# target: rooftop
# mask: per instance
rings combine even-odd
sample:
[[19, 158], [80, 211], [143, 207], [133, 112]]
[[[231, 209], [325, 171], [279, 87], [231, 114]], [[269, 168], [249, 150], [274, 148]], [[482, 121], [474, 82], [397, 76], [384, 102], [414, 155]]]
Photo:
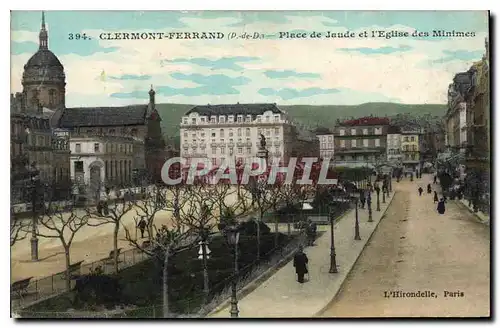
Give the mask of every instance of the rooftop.
[[145, 124], [148, 105], [130, 105], [132, 106], [114, 107], [91, 107], [65, 108], [59, 121], [59, 127], [64, 128], [84, 127], [107, 126], [120, 126], [141, 125]]
[[267, 111], [271, 111], [274, 113], [284, 113], [277, 107], [276, 103], [246, 104], [234, 104], [202, 105], [196, 106], [189, 110], [185, 115], [189, 115], [191, 113], [196, 113], [207, 116], [214, 115], [260, 115]]
[[344, 126], [362, 126], [383, 125], [389, 125], [390, 123], [390, 119], [386, 117], [379, 117], [370, 116], [366, 117], [362, 117], [356, 119], [346, 120], [342, 122], [338, 121], [337, 125]]

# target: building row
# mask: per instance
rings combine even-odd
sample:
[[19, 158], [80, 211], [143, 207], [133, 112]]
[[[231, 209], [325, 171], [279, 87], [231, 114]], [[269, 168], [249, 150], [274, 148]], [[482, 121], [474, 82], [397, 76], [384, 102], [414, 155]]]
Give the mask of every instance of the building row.
[[333, 130], [321, 129], [316, 131], [320, 144], [320, 153], [323, 158], [329, 158], [335, 165], [352, 167], [369, 165], [374, 166], [385, 164], [403, 167], [408, 170], [420, 170], [423, 163], [422, 155], [424, 130], [418, 126], [402, 128], [392, 125], [389, 118], [369, 116], [356, 119], [351, 119], [342, 121], [338, 120]]
[[477, 189], [481, 189], [480, 193], [489, 193], [491, 158], [490, 149], [491, 140], [490, 135], [490, 79], [489, 46], [487, 39], [485, 45], [485, 53], [480, 61], [476, 62], [465, 72], [456, 73], [448, 89], [448, 109], [444, 117], [446, 136], [446, 151], [441, 157], [440, 162], [443, 168], [459, 179], [472, 178]]

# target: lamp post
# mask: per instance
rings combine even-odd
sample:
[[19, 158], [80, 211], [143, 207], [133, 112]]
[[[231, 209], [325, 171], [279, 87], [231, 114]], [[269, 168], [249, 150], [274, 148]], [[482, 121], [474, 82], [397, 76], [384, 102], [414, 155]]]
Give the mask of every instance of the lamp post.
[[228, 244], [233, 247], [234, 263], [234, 270], [232, 282], [231, 287], [231, 304], [230, 313], [232, 318], [237, 318], [239, 313], [238, 307], [237, 292], [238, 270], [238, 245], [240, 232], [239, 231], [239, 227], [236, 225], [232, 225], [225, 228], [225, 234]]
[[377, 206], [376, 211], [380, 211], [380, 198], [379, 196], [380, 192], [380, 188], [377, 184], [376, 190], [377, 198]]
[[387, 186], [384, 186], [383, 188], [383, 192], [382, 203], [386, 204], [384, 203], [386, 203], [386, 199], [385, 197], [387, 190]]
[[354, 201], [355, 207], [355, 235], [354, 239], [357, 240], [361, 240], [360, 236], [359, 225], [358, 206], [358, 198], [354, 195], [353, 194], [351, 201]]
[[330, 227], [331, 237], [330, 258], [330, 266], [329, 273], [338, 273], [338, 271], [336, 261], [335, 244], [334, 233], [334, 229], [335, 213], [332, 207], [333, 207], [331, 203], [331, 207], [329, 212], [330, 216]]
[[38, 254], [38, 246], [37, 227], [38, 223], [37, 210], [37, 203], [39, 184], [39, 178], [38, 174], [35, 170], [33, 173], [29, 173], [34, 175], [32, 175], [30, 180], [31, 184], [31, 191], [32, 213], [32, 223], [31, 240], [30, 238], [31, 246], [31, 255], [32, 261], [39, 261]]
[[372, 216], [371, 199], [371, 193], [369, 193], [368, 196], [367, 200], [368, 210], [369, 217], [368, 218], [368, 222], [373, 222]]

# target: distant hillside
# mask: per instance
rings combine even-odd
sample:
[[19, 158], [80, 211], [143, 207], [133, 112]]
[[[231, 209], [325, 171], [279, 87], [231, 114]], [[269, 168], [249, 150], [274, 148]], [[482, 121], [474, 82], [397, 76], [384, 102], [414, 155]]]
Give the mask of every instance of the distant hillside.
[[[365, 104], [346, 106], [348, 105], [334, 105], [314, 106], [304, 105], [282, 106], [278, 105], [279, 108], [287, 112], [292, 119], [304, 125], [313, 127], [322, 126], [329, 128], [334, 126], [337, 119], [341, 119], [349, 117], [359, 117], [372, 115], [377, 116], [390, 116], [398, 114], [407, 113], [418, 116], [428, 114], [435, 116], [444, 116], [446, 111], [446, 105], [435, 104], [423, 105], [408, 105], [393, 103], [365, 103]], [[157, 104], [157, 108], [162, 118], [162, 127], [165, 134], [171, 136], [175, 136], [179, 134], [179, 124], [184, 113], [196, 105], [178, 104]]]

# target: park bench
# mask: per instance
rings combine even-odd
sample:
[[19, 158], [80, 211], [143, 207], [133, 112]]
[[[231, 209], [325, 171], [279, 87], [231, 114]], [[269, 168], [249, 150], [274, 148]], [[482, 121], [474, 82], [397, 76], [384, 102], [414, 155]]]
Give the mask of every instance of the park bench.
[[22, 296], [28, 294], [28, 293], [27, 289], [29, 285], [31, 280], [34, 277], [30, 277], [25, 279], [14, 282], [11, 286], [11, 295], [14, 295], [18, 297], [18, 298], [22, 298]]

